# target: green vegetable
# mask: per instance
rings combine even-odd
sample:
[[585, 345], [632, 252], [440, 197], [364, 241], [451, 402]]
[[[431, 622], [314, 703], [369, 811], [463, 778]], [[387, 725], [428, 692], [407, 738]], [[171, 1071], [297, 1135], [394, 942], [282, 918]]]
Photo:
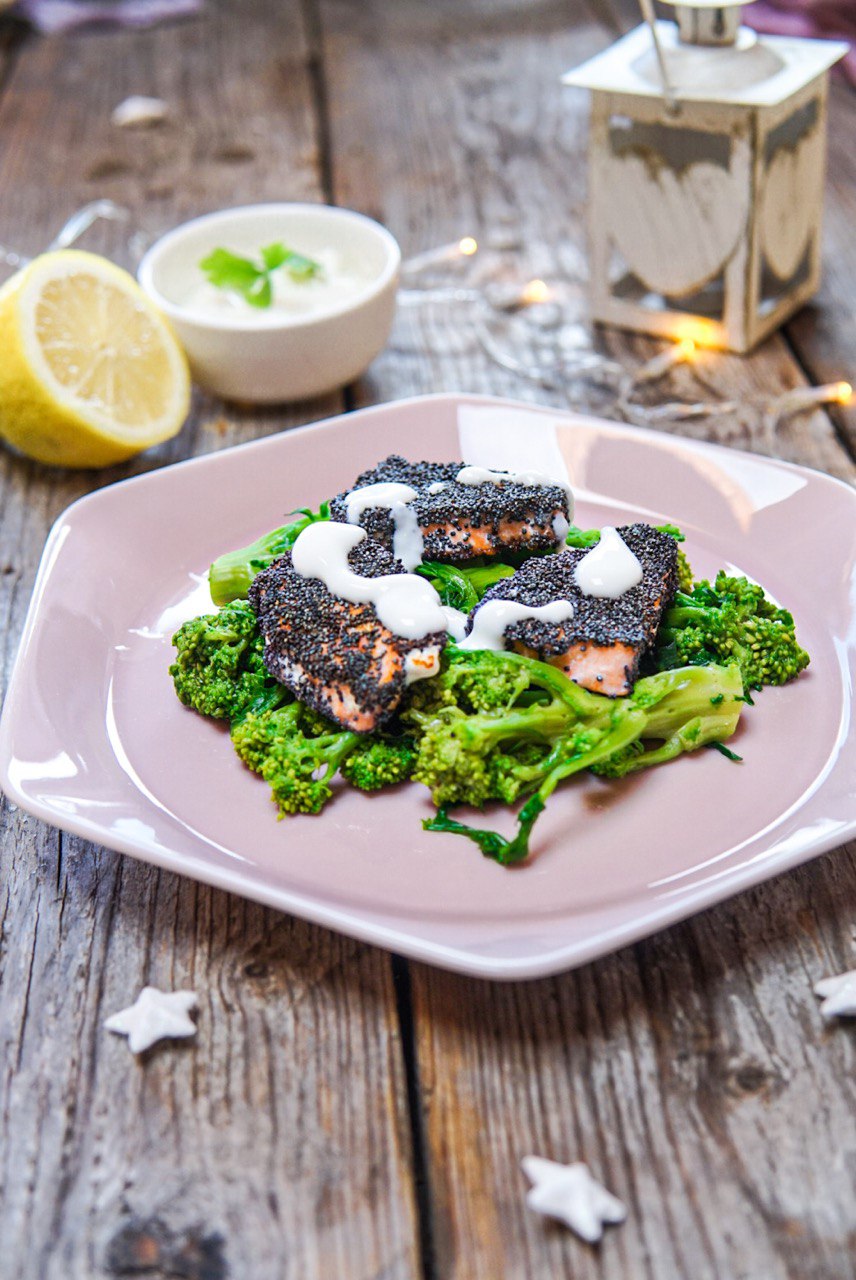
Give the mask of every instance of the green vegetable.
[[[587, 768], [613, 778], [664, 761], [713, 741], [723, 741], [735, 731], [742, 707], [742, 684], [737, 667], [691, 667], [642, 678], [628, 698], [612, 699], [582, 689], [553, 667], [511, 652], [446, 650], [440, 675], [415, 687], [402, 719], [416, 739], [417, 756], [412, 778], [428, 786], [441, 813], [425, 825], [432, 830], [453, 830], [474, 840], [486, 855], [506, 864], [528, 857], [528, 835], [546, 800], [561, 780]], [[532, 797], [518, 815], [518, 832], [513, 840], [451, 821], [447, 809], [463, 802], [480, 808], [493, 799], [510, 804], [525, 796]], [[721, 692], [722, 704], [710, 703]]]
[[[692, 591], [694, 578], [693, 572], [683, 548], [679, 546], [677, 556], [677, 568], [678, 590], [687, 593]], [[670, 524], [656, 526], [659, 532], [670, 535], [679, 543], [685, 542], [685, 536], [677, 526]]]
[[716, 750], [726, 758], [733, 762], [742, 763], [743, 757], [734, 752], [720, 742], [714, 741], [706, 744], [707, 747]]
[[596, 545], [600, 539], [600, 529], [583, 530], [576, 526], [572, 525], [569, 529], [565, 541], [568, 546], [581, 549], [589, 549]]
[[694, 585], [694, 577], [693, 572], [687, 557], [683, 549], [679, 547], [677, 558], [677, 587], [679, 592], [688, 594], [692, 592]]
[[496, 560], [467, 566], [458, 566], [429, 561], [424, 561], [415, 571], [427, 578], [438, 594], [443, 604], [468, 613], [478, 604], [490, 586], [502, 579], [513, 575], [515, 568], [509, 564]]
[[296, 701], [274, 710], [250, 711], [232, 725], [231, 736], [237, 754], [252, 769], [267, 781], [280, 814], [318, 813], [332, 796], [331, 782], [347, 757], [359, 744], [359, 735], [326, 722]]
[[713, 586], [707, 581], [698, 582], [690, 593], [678, 593], [672, 607], [667, 611], [657, 637], [654, 662], [659, 671], [691, 664], [738, 663], [746, 687], [758, 689], [766, 685], [781, 685], [797, 676], [809, 663], [809, 656], [798, 644], [792, 615], [769, 600], [761, 587], [742, 577], [732, 577], [723, 572], [718, 573]]
[[[411, 779], [428, 786], [439, 812], [424, 827], [463, 835], [494, 860], [508, 866], [528, 857], [531, 832], [550, 795], [563, 779], [585, 770], [613, 780], [706, 746], [737, 762], [741, 758], [723, 744], [735, 730], [750, 687], [786, 682], [810, 661], [795, 639], [793, 618], [746, 579], [720, 573], [714, 581], [692, 584], [688, 563], [683, 563], [690, 590], [680, 592], [665, 618], [652, 654], [655, 673], [639, 679], [629, 697], [612, 699], [583, 690], [555, 667], [513, 652], [467, 651], [448, 646], [438, 676], [412, 685], [391, 728], [367, 735], [345, 730], [299, 702], [265, 671], [258, 622], [244, 596], [256, 573], [289, 548], [306, 525], [330, 518], [327, 503], [317, 510], [303, 509], [298, 519], [217, 560], [209, 572], [211, 591], [220, 611], [186, 622], [175, 635], [176, 659], [170, 670], [179, 699], [202, 714], [227, 721], [239, 758], [267, 781], [280, 814], [318, 813], [332, 797], [335, 775], [367, 793]], [[483, 560], [459, 567], [427, 562], [420, 569], [447, 603], [469, 611], [492, 583], [514, 572], [508, 562]], [[481, 808], [492, 801], [521, 805], [513, 838], [457, 821], [449, 811], [461, 803]], [[583, 547], [595, 545], [600, 531], [571, 529], [568, 542]], [[664, 525], [663, 531], [681, 541], [680, 530]]]
[[385, 733], [362, 735], [344, 730], [315, 711], [296, 702], [288, 689], [268, 674], [263, 663], [263, 641], [254, 612], [246, 601], [233, 601], [214, 614], [197, 617], [182, 625], [173, 638], [178, 658], [169, 668], [179, 700], [204, 715], [229, 721], [232, 740], [239, 757], [268, 782], [280, 813], [317, 813], [332, 796], [331, 780], [339, 770], [351, 785], [370, 792], [409, 778], [416, 756], [412, 739]]
[[247, 602], [235, 602], [220, 609], [218, 613], [194, 618], [183, 624], [172, 639], [177, 652], [176, 660], [169, 668], [177, 695], [184, 704], [205, 715], [215, 718], [234, 720], [244, 714], [251, 705], [272, 707], [291, 700], [289, 691], [268, 674], [263, 663], [263, 644], [254, 613]]
[[371, 792], [406, 781], [411, 777], [417, 755], [414, 741], [408, 737], [396, 737], [383, 733], [362, 735], [356, 749], [347, 756], [341, 767], [342, 774], [351, 785], [366, 792]]
[[260, 264], [221, 247], [216, 248], [198, 263], [211, 285], [239, 294], [249, 305], [259, 308], [268, 308], [272, 301], [271, 273], [283, 267], [295, 282], [305, 282], [323, 275], [321, 264], [277, 242], [260, 249]]
[[218, 605], [224, 605], [234, 600], [245, 598], [250, 584], [256, 575], [292, 546], [301, 532], [310, 524], [330, 519], [329, 504], [322, 501], [317, 513], [306, 507], [292, 514], [299, 514], [301, 518], [267, 533], [248, 546], [222, 555], [212, 565], [209, 571], [209, 584], [213, 602]]

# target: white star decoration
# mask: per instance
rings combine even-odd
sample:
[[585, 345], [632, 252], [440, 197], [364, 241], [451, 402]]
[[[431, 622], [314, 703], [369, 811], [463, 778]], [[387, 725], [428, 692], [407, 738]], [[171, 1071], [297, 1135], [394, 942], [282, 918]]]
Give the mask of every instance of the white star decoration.
[[814, 988], [814, 993], [824, 1001], [819, 1008], [822, 1016], [827, 1019], [839, 1016], [856, 1016], [856, 969], [824, 979], [817, 983]]
[[127, 1036], [130, 1049], [135, 1054], [141, 1053], [160, 1040], [166, 1038], [181, 1038], [195, 1035], [197, 1028], [189, 1014], [198, 1007], [197, 995], [192, 991], [164, 992], [156, 988], [146, 986], [140, 993], [134, 1004], [106, 1019], [104, 1026], [110, 1031]]
[[626, 1207], [591, 1176], [588, 1166], [581, 1162], [567, 1165], [534, 1156], [527, 1156], [521, 1161], [523, 1170], [533, 1184], [526, 1197], [529, 1207], [544, 1215], [559, 1219], [586, 1241], [596, 1243], [602, 1238], [603, 1225], [623, 1222], [626, 1216]]

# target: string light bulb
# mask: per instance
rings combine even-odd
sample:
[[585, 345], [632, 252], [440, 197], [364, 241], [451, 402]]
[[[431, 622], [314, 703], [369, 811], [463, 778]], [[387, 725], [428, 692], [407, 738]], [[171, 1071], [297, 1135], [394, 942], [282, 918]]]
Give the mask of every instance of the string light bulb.
[[775, 417], [781, 419], [825, 404], [837, 404], [846, 405], [851, 403], [854, 394], [852, 385], [844, 380], [815, 387], [800, 387], [787, 392], [772, 402], [770, 407]]
[[659, 380], [674, 367], [691, 360], [695, 355], [697, 348], [693, 339], [687, 338], [682, 338], [663, 351], [659, 353], [640, 367], [633, 376], [632, 380], [635, 385]]
[[470, 236], [465, 236], [456, 241], [409, 257], [402, 264], [402, 272], [408, 275], [413, 275], [428, 269], [442, 266], [471, 257], [478, 252], [478, 244], [475, 238]]
[[527, 306], [548, 302], [552, 296], [552, 291], [546, 282], [542, 279], [533, 279], [526, 284], [520, 294], [520, 303]]

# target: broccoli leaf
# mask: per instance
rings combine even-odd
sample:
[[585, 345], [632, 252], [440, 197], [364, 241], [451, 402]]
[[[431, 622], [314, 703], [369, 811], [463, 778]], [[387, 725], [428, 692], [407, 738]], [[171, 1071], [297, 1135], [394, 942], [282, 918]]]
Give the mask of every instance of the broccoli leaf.
[[417, 567], [416, 572], [427, 578], [438, 594], [443, 604], [468, 613], [477, 605], [491, 585], [504, 578], [512, 576], [515, 571], [514, 566], [497, 560], [487, 564], [451, 565], [427, 560]]
[[574, 548], [585, 549], [589, 549], [596, 545], [600, 539], [600, 529], [583, 530], [576, 526], [571, 525], [565, 539], [566, 545]]

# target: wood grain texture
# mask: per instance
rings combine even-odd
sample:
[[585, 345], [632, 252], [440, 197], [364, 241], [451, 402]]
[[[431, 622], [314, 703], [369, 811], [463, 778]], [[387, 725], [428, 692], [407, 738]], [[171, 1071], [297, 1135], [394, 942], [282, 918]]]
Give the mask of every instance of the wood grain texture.
[[[0, 962], [0, 1276], [25, 1280], [141, 1274], [195, 1278], [412, 1277], [417, 1257], [405, 1086], [390, 962], [385, 954], [67, 837], [4, 802], [0, 811]], [[27, 42], [0, 95], [0, 181], [3, 239], [23, 251], [37, 252], [78, 205], [106, 195], [136, 211], [153, 231], [208, 208], [265, 198], [323, 199], [309, 53], [299, 6], [251, 1], [240, 8], [207, 3], [204, 18], [139, 34], [102, 33]], [[341, 396], [282, 411], [242, 412], [197, 394], [192, 420], [180, 437], [127, 465], [100, 473], [62, 474], [0, 452], [0, 615], [5, 686], [47, 530], [68, 502], [103, 483], [340, 410]], [[193, 1042], [153, 1049], [138, 1062], [103, 1026], [104, 1017], [129, 1003], [145, 983], [200, 992], [199, 1034]], [[108, 122], [112, 107], [134, 92], [155, 93], [171, 104], [170, 122], [161, 129], [121, 131]], [[113, 247], [109, 228], [102, 228], [93, 247]]]
[[[847, 1027], [823, 1029], [811, 986], [822, 974], [853, 966], [856, 864], [852, 849], [839, 852], [575, 974], [528, 985], [491, 986], [412, 966], [413, 1059], [427, 1183], [429, 1276], [459, 1279], [541, 1276], [717, 1280], [831, 1280], [856, 1274], [856, 1129], [853, 1122], [853, 1039]], [[471, 233], [486, 243], [498, 232], [522, 244], [533, 275], [556, 279], [580, 242], [584, 201], [585, 103], [557, 89], [558, 74], [611, 39], [616, 17], [606, 6], [568, 7], [467, 4], [451, 39], [446, 7], [323, 2], [325, 44], [336, 198], [380, 215], [412, 252]], [[550, 404], [575, 403], [558, 388], [545, 389], [500, 370], [484, 356], [465, 306], [440, 304], [402, 307], [391, 346], [358, 393], [366, 399], [440, 390], [487, 391]], [[629, 1206], [629, 1221], [593, 1250], [525, 1210], [520, 1158], [529, 1152], [564, 1160], [583, 1159]], [[812, 465], [852, 481], [854, 464], [825, 414], [810, 414], [773, 429], [752, 412], [681, 427], [683, 433]], [[657, 388], [659, 395], [708, 399], [771, 396], [805, 381], [784, 337], [776, 336], [749, 359], [710, 353]], [[629, 367], [658, 349], [648, 340], [605, 331], [602, 347]]]
[[[381, 217], [400, 239], [406, 256], [472, 234], [489, 250], [495, 245], [515, 244], [519, 275], [577, 281], [584, 266], [587, 114], [585, 94], [558, 86], [561, 71], [595, 53], [615, 35], [610, 12], [602, 21], [599, 6], [576, 7], [572, 24], [564, 5], [541, 4], [518, 10], [509, 5], [469, 5], [457, 10], [452, 40], [450, 12], [442, 6], [398, 5], [393, 12], [370, 4], [352, 6], [345, 0], [324, 0], [323, 54], [328, 75], [335, 200]], [[445, 302], [402, 305], [390, 345], [356, 391], [360, 403], [437, 390], [468, 390], [574, 407], [585, 403], [560, 389], [547, 389], [503, 370], [487, 358], [477, 336], [471, 305]], [[654, 395], [690, 400], [762, 400], [807, 382], [783, 335], [775, 335], [749, 359], [709, 351], [656, 386]], [[775, 429], [747, 405], [742, 412], [679, 426], [681, 433], [806, 463], [845, 479], [855, 475], [852, 460], [824, 413], [805, 414]], [[631, 368], [661, 349], [659, 342], [603, 329], [600, 347]]]
[[[848, 1027], [821, 1028], [811, 983], [854, 964], [855, 851], [838, 852], [578, 973], [539, 983], [491, 986], [396, 962], [379, 952], [61, 835], [3, 802], [0, 817], [0, 1277], [30, 1280], [126, 1276], [468, 1280], [567, 1276], [579, 1280], [838, 1280], [856, 1274], [854, 1040]], [[34, 252], [77, 205], [102, 194], [134, 208], [154, 231], [206, 208], [264, 198], [336, 199], [384, 219], [410, 253], [471, 232], [518, 245], [532, 275], [572, 274], [578, 263], [584, 200], [585, 101], [558, 90], [557, 77], [635, 19], [631, 0], [463, 0], [245, 2], [238, 8], [208, 0], [203, 19], [138, 34], [104, 33], [24, 43], [0, 86], [0, 239]], [[442, 304], [401, 307], [390, 348], [349, 395], [275, 411], [242, 411], [197, 394], [190, 426], [175, 440], [109, 473], [59, 474], [0, 452], [0, 619], [5, 684], [47, 529], [70, 500], [103, 483], [364, 403], [442, 389], [486, 392], [563, 406], [574, 398], [506, 373], [486, 357], [465, 309]], [[828, 276], [815, 334], [804, 335], [805, 315], [749, 360], [709, 355], [661, 387], [682, 397], [768, 395], [817, 375], [837, 377], [856, 287], [847, 223], [845, 99], [833, 94], [832, 129], [842, 182], [833, 177], [827, 223], [844, 269]], [[561, 1159], [583, 1158], [628, 1203], [630, 1219], [595, 1251], [525, 1211], [519, 1157], [531, 1151]], [[100, 1024], [147, 983], [195, 987], [202, 997], [196, 1041], [153, 1050], [139, 1063]], [[740, 414], [681, 430], [853, 477], [845, 430], [817, 412], [773, 432]], [[174, 109], [164, 129], [122, 132], [109, 125], [110, 110], [130, 92], [161, 95]], [[648, 340], [605, 332], [602, 346], [630, 367], [658, 348]], [[115, 247], [106, 228], [93, 247]]]

